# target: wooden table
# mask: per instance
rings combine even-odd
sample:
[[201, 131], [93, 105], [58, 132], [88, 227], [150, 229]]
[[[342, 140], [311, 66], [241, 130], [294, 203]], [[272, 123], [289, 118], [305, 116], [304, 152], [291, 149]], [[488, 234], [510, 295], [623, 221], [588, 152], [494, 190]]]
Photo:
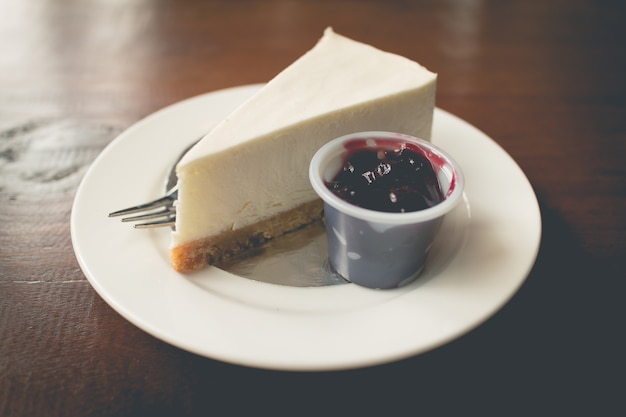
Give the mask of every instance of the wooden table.
[[[624, 355], [626, 252], [626, 10], [620, 1], [526, 1], [436, 0], [336, 1], [92, 1], [0, 1], [0, 416], [230, 415], [264, 411], [269, 414], [396, 415], [401, 408], [409, 413], [499, 415], [624, 415]], [[430, 352], [394, 363], [349, 371], [309, 373], [260, 370], [204, 358], [168, 345], [127, 322], [97, 295], [79, 268], [70, 239], [70, 213], [75, 193], [84, 174], [101, 150], [129, 125], [167, 105], [195, 95], [227, 87], [266, 81], [312, 46], [327, 25], [346, 35], [416, 60], [439, 74], [437, 104], [483, 130], [513, 157], [532, 183], [542, 211], [543, 233], [538, 258], [525, 284], [512, 300], [491, 319], [463, 337]]]

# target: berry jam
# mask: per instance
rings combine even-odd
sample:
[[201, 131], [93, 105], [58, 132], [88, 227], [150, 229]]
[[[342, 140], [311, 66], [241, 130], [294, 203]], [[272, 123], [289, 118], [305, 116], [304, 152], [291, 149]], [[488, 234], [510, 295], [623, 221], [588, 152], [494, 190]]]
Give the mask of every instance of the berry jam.
[[409, 212], [421, 210], [431, 207], [441, 202], [444, 198], [439, 181], [431, 163], [423, 154], [419, 148], [413, 149], [406, 142], [392, 148], [374, 148], [363, 146], [350, 147], [344, 161], [342, 170], [330, 181], [325, 184], [335, 195], [348, 202], [357, 206], [377, 211], [388, 212]]

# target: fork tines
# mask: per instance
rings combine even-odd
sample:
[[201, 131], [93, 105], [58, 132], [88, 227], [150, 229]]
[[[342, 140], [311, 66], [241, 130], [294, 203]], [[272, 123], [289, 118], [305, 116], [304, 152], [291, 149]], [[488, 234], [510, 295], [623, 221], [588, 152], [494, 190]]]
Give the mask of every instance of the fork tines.
[[168, 226], [174, 226], [176, 218], [176, 211], [175, 204], [177, 197], [177, 188], [174, 188], [165, 196], [150, 202], [109, 213], [109, 217], [116, 217], [137, 214], [137, 215], [122, 218], [122, 222], [129, 222], [147, 220], [154, 220], [147, 222], [134, 224], [134, 228], [150, 228]]

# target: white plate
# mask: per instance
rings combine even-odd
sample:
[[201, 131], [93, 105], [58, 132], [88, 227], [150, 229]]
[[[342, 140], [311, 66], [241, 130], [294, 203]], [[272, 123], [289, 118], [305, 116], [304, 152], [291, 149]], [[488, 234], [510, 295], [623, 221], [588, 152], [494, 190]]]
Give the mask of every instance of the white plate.
[[528, 180], [510, 156], [482, 132], [460, 119], [438, 108], [435, 112], [433, 142], [447, 150], [462, 165], [466, 178], [466, 200], [444, 224], [445, 241], [440, 238], [431, 252], [426, 270], [417, 281], [401, 289], [381, 291], [365, 289], [351, 284], [315, 287], [286, 286], [248, 279], [213, 267], [191, 275], [181, 275], [170, 268], [168, 254], [169, 230], [135, 230], [129, 224], [107, 217], [108, 212], [154, 198], [163, 192], [163, 182], [176, 155], [258, 89], [258, 84], [213, 92], [183, 101], [159, 111], [134, 125], [119, 136], [102, 152], [87, 172], [76, 194], [71, 221], [72, 240], [78, 260], [87, 278], [101, 297], [121, 315], [148, 333], [168, 343], [200, 355], [232, 363], [261, 368], [289, 370], [328, 370], [354, 368], [389, 362], [418, 354], [444, 344], [466, 333], [490, 317], [508, 301], [523, 283], [536, 258], [541, 234], [541, 221], [537, 201]]

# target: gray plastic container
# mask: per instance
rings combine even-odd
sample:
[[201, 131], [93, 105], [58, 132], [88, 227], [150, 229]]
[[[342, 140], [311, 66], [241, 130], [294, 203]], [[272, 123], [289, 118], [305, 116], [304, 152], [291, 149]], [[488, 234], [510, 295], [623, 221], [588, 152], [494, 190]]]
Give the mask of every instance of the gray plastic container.
[[[310, 164], [309, 175], [312, 186], [324, 202], [326, 229], [330, 264], [342, 277], [354, 283], [365, 287], [383, 289], [400, 287], [416, 279], [423, 270], [429, 250], [445, 215], [451, 211], [461, 200], [464, 188], [464, 179], [461, 168], [446, 152], [427, 141], [407, 135], [389, 132], [358, 132], [332, 140], [317, 151]], [[383, 212], [362, 208], [344, 201], [329, 190], [324, 182], [332, 180], [342, 167], [347, 151], [357, 143], [365, 143], [367, 147], [388, 149], [409, 142], [416, 147], [431, 161], [444, 195], [444, 200], [435, 206], [419, 211], [400, 213]]]

